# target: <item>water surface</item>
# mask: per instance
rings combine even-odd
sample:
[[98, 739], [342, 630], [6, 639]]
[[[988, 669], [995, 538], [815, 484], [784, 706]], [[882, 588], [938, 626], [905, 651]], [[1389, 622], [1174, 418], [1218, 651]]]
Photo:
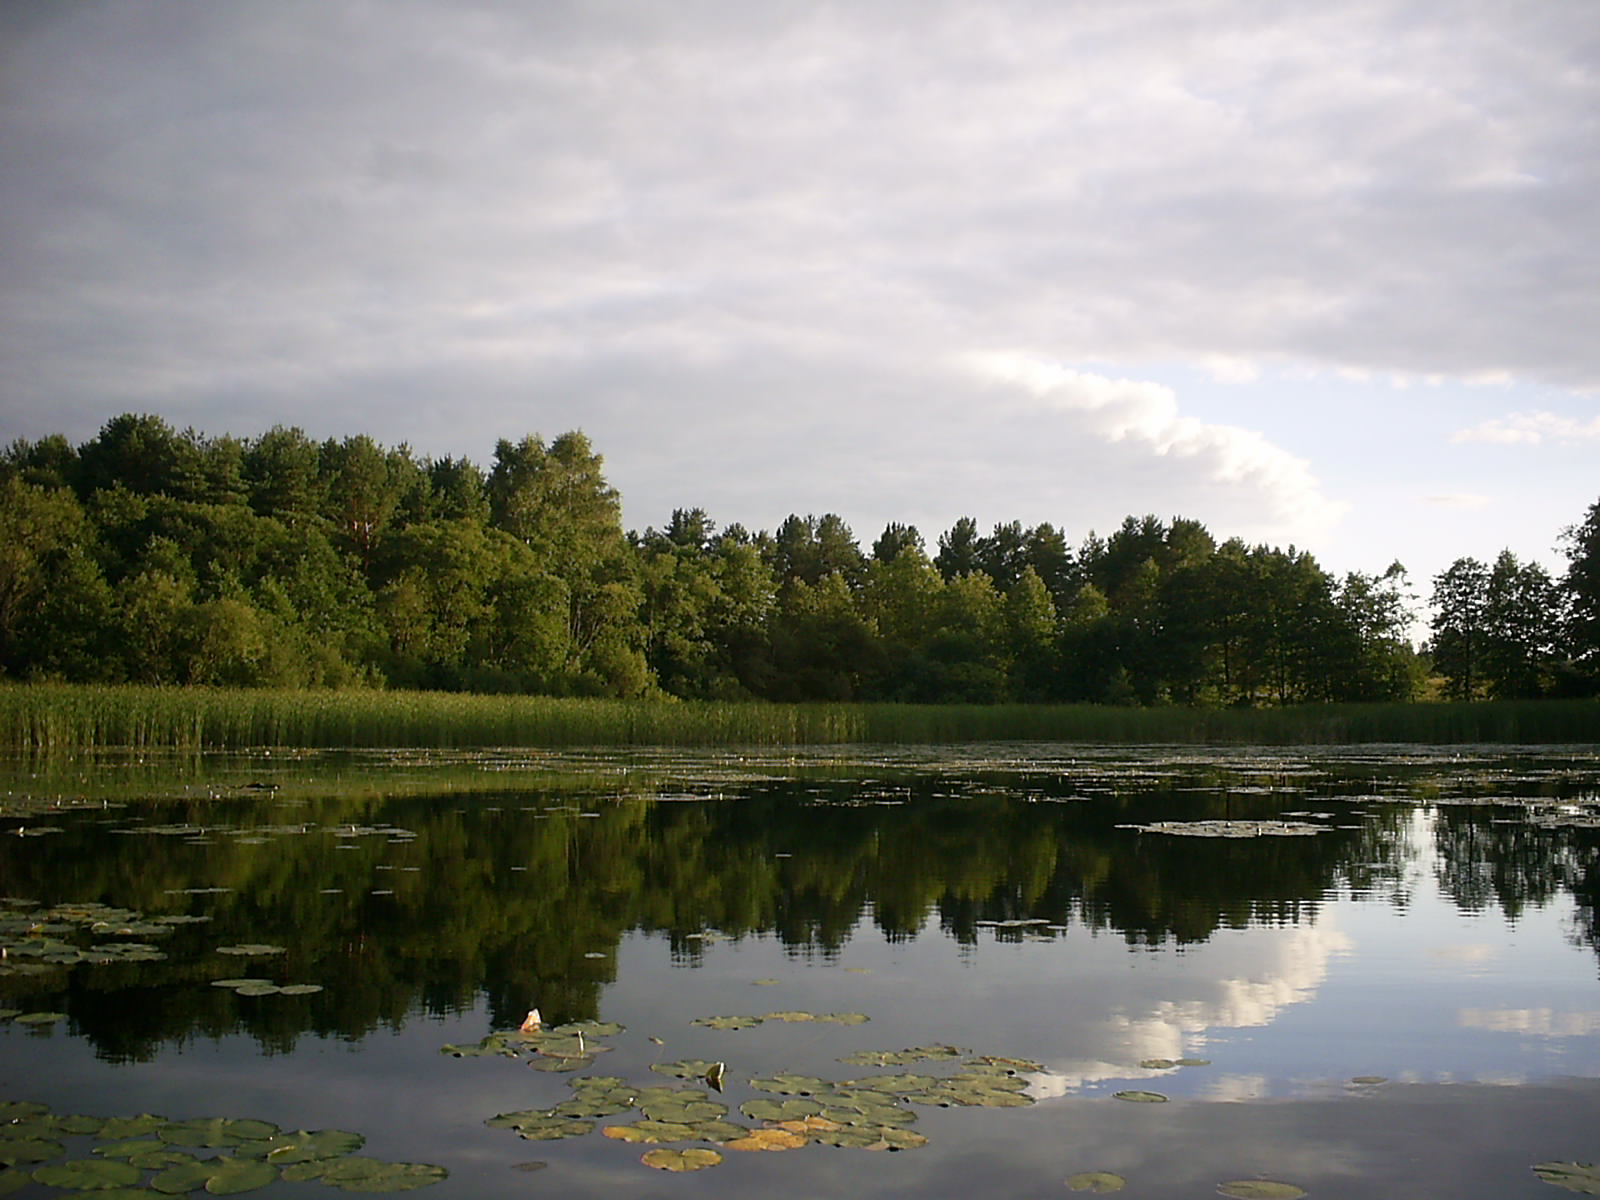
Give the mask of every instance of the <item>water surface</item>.
[[[447, 1167], [431, 1197], [616, 1194], [1025, 1196], [1064, 1194], [1066, 1177], [1089, 1169], [1121, 1173], [1129, 1196], [1207, 1196], [1226, 1179], [1284, 1179], [1317, 1196], [1557, 1196], [1529, 1168], [1539, 1161], [1600, 1159], [1600, 933], [1600, 757], [1592, 748], [1290, 751], [994, 745], [747, 753], [285, 754], [10, 764], [0, 837], [0, 886], [12, 914], [0, 1009], [65, 1012], [55, 1025], [0, 1024], [0, 1099], [37, 1100], [65, 1113], [253, 1117], [290, 1129], [349, 1128], [366, 1136], [364, 1154]], [[718, 1167], [680, 1178], [640, 1165], [641, 1147], [600, 1135], [535, 1142], [483, 1123], [499, 1113], [553, 1106], [572, 1096], [571, 1078], [606, 1074], [643, 1087], [678, 1084], [650, 1067], [693, 1059], [727, 1063], [722, 1103], [733, 1109], [767, 1094], [749, 1083], [788, 1070], [839, 1082], [889, 1072], [953, 1073], [961, 1062], [876, 1068], [841, 1058], [935, 1044], [1026, 1061], [1026, 1107], [906, 1105], [927, 1145], [894, 1153], [815, 1146], [783, 1153], [727, 1153]], [[530, 1055], [454, 1058], [439, 1050], [512, 1029], [536, 1006], [548, 1025], [589, 1019], [622, 1024], [591, 1068], [529, 1071]], [[52, 932], [17, 930], [19, 920], [71, 902], [195, 920], [129, 936], [56, 921]], [[32, 936], [88, 947], [134, 941], [159, 948], [156, 961], [48, 963], [18, 944]], [[742, 1030], [692, 1024], [706, 1017], [860, 1013], [864, 1023], [769, 1018]], [[309, 994], [244, 995], [213, 982], [238, 976], [322, 987]], [[317, 1184], [278, 1182], [256, 1195], [334, 1195]], [[252, 944], [283, 948], [251, 958], [218, 951]], [[1124, 1103], [1128, 1090], [1160, 1093], [1166, 1103]]]

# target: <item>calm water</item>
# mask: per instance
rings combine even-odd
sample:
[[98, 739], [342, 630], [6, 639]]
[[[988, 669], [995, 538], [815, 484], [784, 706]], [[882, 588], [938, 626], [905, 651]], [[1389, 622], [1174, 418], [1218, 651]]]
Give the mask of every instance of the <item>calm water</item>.
[[[1119, 1172], [1130, 1197], [1207, 1196], [1224, 1180], [1282, 1179], [1317, 1197], [1556, 1197], [1529, 1169], [1542, 1160], [1600, 1161], [1600, 754], [1592, 749], [1213, 751], [998, 745], [735, 754], [300, 755], [8, 766], [0, 815], [0, 837], [0, 892], [8, 897], [0, 1009], [67, 1014], [54, 1024], [0, 1023], [0, 1099], [42, 1101], [58, 1113], [260, 1118], [287, 1129], [345, 1129], [365, 1135], [364, 1155], [447, 1167], [428, 1197], [656, 1195], [1058, 1196], [1076, 1171]], [[678, 1177], [640, 1165], [642, 1147], [600, 1135], [537, 1142], [483, 1122], [499, 1113], [559, 1105], [576, 1077], [617, 1076], [632, 1086], [679, 1086], [651, 1064], [724, 1060], [726, 1107], [773, 1096], [749, 1081], [791, 1071], [836, 1081], [903, 1072], [949, 1077], [962, 1061], [873, 1066], [840, 1058], [935, 1044], [1027, 1061], [1028, 1106], [904, 1105], [927, 1145], [895, 1153], [812, 1145], [788, 1153], [727, 1153], [716, 1168]], [[540, 1055], [453, 1057], [439, 1050], [515, 1028], [532, 1006], [551, 1024], [587, 1020], [621, 1023], [590, 1067], [529, 1071]], [[139, 942], [162, 958], [51, 963], [35, 952], [43, 938], [78, 948]], [[316, 993], [249, 995], [213, 983], [232, 977], [321, 986]], [[89, 927], [93, 912], [41, 913], [71, 903], [112, 905], [127, 934]], [[276, 1182], [256, 1195], [338, 1196], [315, 1182]], [[1257, 837], [1191, 836], [1200, 822], [1230, 822]], [[691, 1024], [715, 1016], [768, 1017], [739, 1030]], [[1167, 1103], [1123, 1102], [1128, 1089], [1160, 1093]], [[600, 1127], [640, 1120], [633, 1110], [600, 1118]], [[34, 1182], [16, 1195], [60, 1195]]]

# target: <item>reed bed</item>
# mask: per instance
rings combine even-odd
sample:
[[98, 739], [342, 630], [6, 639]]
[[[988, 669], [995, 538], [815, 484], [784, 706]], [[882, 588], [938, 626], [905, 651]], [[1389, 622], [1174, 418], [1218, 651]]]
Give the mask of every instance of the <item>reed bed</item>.
[[0, 685], [0, 746], [14, 752], [51, 753], [103, 748], [240, 749], [269, 746], [304, 748], [816, 745], [870, 742], [913, 744], [1021, 740], [1125, 744], [1319, 744], [1398, 743], [1600, 744], [1600, 703], [1592, 700], [1444, 704], [1303, 706], [1275, 709], [1128, 708], [1087, 705], [1002, 705], [787, 704], [572, 699], [390, 691], [247, 690], [48, 684]]

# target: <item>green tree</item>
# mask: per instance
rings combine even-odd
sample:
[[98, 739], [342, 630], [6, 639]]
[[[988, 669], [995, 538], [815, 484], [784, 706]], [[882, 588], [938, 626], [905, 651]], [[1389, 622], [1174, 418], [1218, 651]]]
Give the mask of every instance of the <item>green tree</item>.
[[1483, 662], [1487, 632], [1488, 568], [1476, 558], [1464, 557], [1456, 560], [1447, 570], [1436, 576], [1431, 600], [1434, 611], [1431, 623], [1431, 651], [1435, 669], [1444, 678], [1446, 694], [1452, 699], [1469, 700], [1477, 698], [1483, 690]]
[[1560, 591], [1546, 570], [1538, 563], [1522, 564], [1508, 548], [1500, 553], [1489, 573], [1484, 600], [1484, 636], [1482, 674], [1490, 695], [1498, 699], [1533, 698], [1546, 694], [1552, 687], [1564, 620]]
[[960, 574], [982, 569], [979, 554], [981, 540], [976, 522], [973, 518], [964, 516], [958, 519], [952, 527], [938, 539], [938, 551], [933, 560], [942, 577], [948, 580]]
[[1583, 520], [1564, 531], [1563, 540], [1568, 563], [1563, 582], [1569, 614], [1569, 637], [1575, 665], [1585, 679], [1586, 689], [1592, 691], [1600, 687], [1600, 500], [1589, 507]]

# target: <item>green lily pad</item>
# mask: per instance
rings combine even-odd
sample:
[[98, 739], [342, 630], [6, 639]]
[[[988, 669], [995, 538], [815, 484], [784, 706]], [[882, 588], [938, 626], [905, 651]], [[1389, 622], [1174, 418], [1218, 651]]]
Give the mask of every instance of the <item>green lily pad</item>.
[[253, 981], [234, 988], [237, 995], [246, 996], [263, 996], [277, 994], [282, 990], [278, 986], [266, 981]]
[[1161, 1070], [1174, 1068], [1178, 1065], [1177, 1060], [1165, 1058], [1150, 1058], [1139, 1061], [1138, 1066], [1143, 1069]]
[[329, 1180], [326, 1173], [322, 1178], [324, 1182], [332, 1182], [342, 1190], [356, 1192], [393, 1192], [415, 1190], [435, 1184], [448, 1177], [448, 1170], [440, 1165], [417, 1163], [386, 1163], [381, 1171], [352, 1180]]
[[280, 995], [306, 995], [318, 993], [325, 989], [322, 985], [300, 983], [284, 985], [279, 988]]
[[263, 1158], [280, 1166], [332, 1159], [352, 1153], [364, 1144], [364, 1137], [358, 1134], [337, 1130], [298, 1131], [278, 1133], [238, 1151], [240, 1157]]
[[711, 1100], [686, 1097], [681, 1100], [664, 1100], [652, 1102], [642, 1106], [645, 1116], [651, 1120], [688, 1125], [698, 1122], [719, 1119], [728, 1113], [727, 1107]]
[[0, 1164], [13, 1165], [46, 1162], [66, 1154], [65, 1147], [58, 1142], [46, 1139], [29, 1137], [24, 1138], [6, 1137], [0, 1139]]
[[93, 1149], [92, 1154], [106, 1158], [131, 1158], [135, 1155], [168, 1149], [167, 1144], [155, 1139], [136, 1139], [113, 1142]]
[[104, 1118], [81, 1114], [63, 1114], [52, 1118], [53, 1127], [61, 1133], [75, 1135], [98, 1135], [104, 1123]]
[[[0, 1123], [8, 1123], [23, 1118], [37, 1116], [49, 1112], [48, 1106], [37, 1102], [23, 1101], [0, 1101]], [[14, 1015], [21, 1010], [7, 1010]]]
[[1147, 1103], [1168, 1103], [1169, 1097], [1158, 1092], [1138, 1090], [1124, 1090], [1113, 1093], [1113, 1098], [1130, 1102]]
[[1548, 1161], [1533, 1165], [1532, 1170], [1540, 1180], [1558, 1187], [1581, 1194], [1600, 1195], [1600, 1164], [1563, 1161]]
[[626, 1026], [616, 1022], [604, 1022], [596, 1020], [585, 1020], [570, 1022], [554, 1027], [550, 1032], [556, 1035], [572, 1036], [581, 1033], [590, 1038], [615, 1036], [625, 1032]]
[[717, 1063], [707, 1060], [688, 1059], [675, 1062], [651, 1064], [650, 1071], [683, 1079], [702, 1079]]
[[605, 1089], [587, 1088], [579, 1089], [572, 1098], [548, 1110], [550, 1115], [571, 1118], [597, 1118], [609, 1116], [632, 1109], [637, 1101], [636, 1090], [624, 1087], [614, 1087]]
[[1076, 1192], [1085, 1192], [1097, 1194], [1108, 1194], [1122, 1191], [1126, 1184], [1126, 1179], [1116, 1173], [1100, 1171], [1078, 1172], [1065, 1180], [1068, 1190]]
[[27, 1187], [32, 1181], [31, 1173], [16, 1168], [0, 1167], [0, 1196], [5, 1196]]
[[809, 1012], [796, 1010], [767, 1013], [762, 1019], [795, 1023], [796, 1022], [811, 1022], [817, 1019], [815, 1015]]
[[1363, 1076], [1352, 1077], [1351, 1083], [1364, 1086], [1373, 1086], [1388, 1082], [1387, 1076], [1365, 1075]]
[[793, 1120], [822, 1113], [822, 1105], [813, 1098], [791, 1098], [779, 1100], [755, 1099], [744, 1102], [739, 1109], [746, 1116], [754, 1120], [777, 1121]]
[[773, 986], [778, 984], [779, 980], [771, 978], [764, 978], [751, 981], [753, 986]]
[[228, 955], [248, 957], [276, 955], [286, 953], [286, 947], [267, 944], [240, 944], [228, 946], [217, 947], [215, 952]]
[[1181, 1067], [1195, 1067], [1212, 1065], [1210, 1059], [1186, 1057], [1175, 1060], [1177, 1065]]
[[224, 1157], [211, 1160], [216, 1166], [216, 1170], [206, 1179], [205, 1190], [212, 1195], [232, 1195], [255, 1190], [271, 1183], [278, 1177], [278, 1168], [269, 1162]]
[[91, 1190], [128, 1186], [138, 1183], [141, 1171], [127, 1163], [106, 1159], [80, 1159], [60, 1164], [39, 1167], [33, 1173], [33, 1180], [55, 1187]]
[[168, 1147], [161, 1149], [138, 1153], [129, 1157], [130, 1164], [141, 1169], [163, 1170], [170, 1167], [198, 1161], [197, 1156]]
[[266, 1122], [220, 1118], [204, 1118], [187, 1121], [168, 1123], [154, 1132], [166, 1144], [202, 1147], [228, 1147], [269, 1138], [278, 1132], [277, 1126]]
[[111, 1118], [103, 1123], [97, 1135], [103, 1139], [124, 1139], [139, 1138], [154, 1133], [162, 1127], [171, 1123], [169, 1118], [146, 1113], [131, 1117]]
[[762, 1023], [762, 1018], [751, 1016], [717, 1016], [692, 1020], [689, 1024], [720, 1030], [735, 1030], [753, 1027]]
[[748, 1136], [751, 1131], [748, 1127], [726, 1120], [705, 1120], [694, 1122], [692, 1126], [696, 1137], [700, 1140], [721, 1144]]
[[852, 1012], [834, 1013], [819, 1014], [814, 1017], [815, 1021], [845, 1025], [857, 1025], [866, 1023], [870, 1021], [870, 1017], [864, 1014]]
[[792, 1095], [807, 1096], [830, 1089], [833, 1085], [828, 1081], [818, 1077], [789, 1073], [784, 1073], [772, 1076], [751, 1079], [749, 1085], [759, 1090], [782, 1095]]
[[213, 1171], [212, 1163], [217, 1160], [198, 1160], [176, 1165], [159, 1172], [150, 1181], [149, 1186], [160, 1192], [177, 1195], [205, 1187]]
[[41, 1026], [50, 1025], [65, 1019], [68, 1014], [60, 1012], [40, 1011], [22, 1014], [13, 1018], [13, 1022], [20, 1025]]
[[1293, 1184], [1266, 1180], [1236, 1180], [1218, 1184], [1217, 1194], [1237, 1200], [1297, 1200], [1307, 1194], [1305, 1190]]
[[593, 1120], [577, 1119], [540, 1112], [503, 1114], [486, 1122], [489, 1126], [513, 1128], [526, 1140], [555, 1140], [586, 1135], [594, 1129]]

